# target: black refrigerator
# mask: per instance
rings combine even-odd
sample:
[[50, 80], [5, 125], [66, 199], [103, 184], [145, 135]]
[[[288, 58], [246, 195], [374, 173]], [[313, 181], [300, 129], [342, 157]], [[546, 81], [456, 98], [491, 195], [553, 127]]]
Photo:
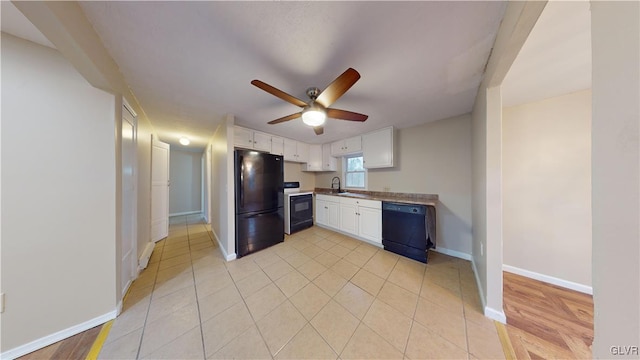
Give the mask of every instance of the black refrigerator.
[[284, 192], [283, 157], [249, 150], [235, 150], [235, 207], [236, 211], [235, 226], [237, 257], [241, 257], [284, 241], [284, 213], [283, 202]]

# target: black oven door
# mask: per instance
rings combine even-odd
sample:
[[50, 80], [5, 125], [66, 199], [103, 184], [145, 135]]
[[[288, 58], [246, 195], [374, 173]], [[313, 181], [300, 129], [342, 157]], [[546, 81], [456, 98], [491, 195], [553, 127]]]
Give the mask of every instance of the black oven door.
[[290, 232], [292, 233], [313, 226], [313, 202], [311, 193], [306, 195], [290, 196]]

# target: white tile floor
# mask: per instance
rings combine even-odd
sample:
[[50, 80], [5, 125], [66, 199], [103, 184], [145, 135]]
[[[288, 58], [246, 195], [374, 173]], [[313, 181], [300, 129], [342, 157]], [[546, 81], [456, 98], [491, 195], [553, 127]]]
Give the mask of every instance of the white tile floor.
[[470, 262], [431, 252], [428, 265], [413, 261], [351, 238], [317, 227], [287, 237], [285, 242], [235, 261], [225, 262], [199, 215], [172, 218], [169, 237], [157, 244], [148, 267], [133, 284], [125, 301], [123, 313], [116, 319], [99, 357], [103, 359], [332, 359], [427, 359], [445, 359], [505, 358], [493, 322], [482, 315]]

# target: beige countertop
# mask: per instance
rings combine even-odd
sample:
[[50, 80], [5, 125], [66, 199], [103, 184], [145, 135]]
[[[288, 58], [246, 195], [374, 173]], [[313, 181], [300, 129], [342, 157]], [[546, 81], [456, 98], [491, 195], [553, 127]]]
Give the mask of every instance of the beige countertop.
[[313, 194], [318, 194], [335, 196], [353, 198], [394, 202], [432, 206], [436, 206], [438, 202], [438, 195], [432, 194], [397, 193], [391, 192], [356, 191], [352, 190], [343, 193], [339, 193], [335, 190], [323, 188], [316, 188]]

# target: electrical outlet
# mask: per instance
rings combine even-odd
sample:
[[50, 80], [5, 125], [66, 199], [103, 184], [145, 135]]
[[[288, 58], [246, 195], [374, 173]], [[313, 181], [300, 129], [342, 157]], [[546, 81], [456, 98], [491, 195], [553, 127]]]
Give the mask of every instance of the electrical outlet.
[[481, 242], [480, 247], [480, 251], [482, 257], [484, 254], [484, 246], [482, 242]]
[[387, 185], [383, 186], [383, 191], [385, 192], [389, 192], [391, 190], [391, 186], [390, 185]]
[[5, 295], [6, 294], [2, 293], [0, 295], [0, 313], [3, 313], [5, 309]]

